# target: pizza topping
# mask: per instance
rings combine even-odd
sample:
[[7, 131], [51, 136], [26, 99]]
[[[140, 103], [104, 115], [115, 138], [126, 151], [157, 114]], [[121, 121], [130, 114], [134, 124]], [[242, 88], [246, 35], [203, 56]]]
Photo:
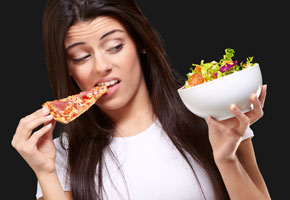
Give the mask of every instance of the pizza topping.
[[52, 102], [51, 105], [60, 110], [63, 111], [66, 107], [68, 103], [68, 101], [54, 101], [56, 102]]
[[93, 97], [93, 93], [91, 91], [90, 93], [84, 94], [80, 96], [80, 98], [85, 99], [89, 99]]
[[90, 93], [92, 93], [92, 90], [87, 90], [89, 91], [83, 91], [78, 94], [82, 97]]
[[80, 109], [81, 107], [80, 103], [75, 103], [72, 105], [76, 108], [74, 109]]
[[60, 122], [66, 124], [70, 122], [88, 110], [91, 106], [95, 104], [96, 101], [108, 91], [108, 90], [107, 86], [97, 86], [92, 89], [87, 91], [80, 92], [79, 94], [69, 96], [65, 98], [57, 100], [45, 102], [42, 106], [45, 107], [49, 108], [51, 114], [55, 120]]

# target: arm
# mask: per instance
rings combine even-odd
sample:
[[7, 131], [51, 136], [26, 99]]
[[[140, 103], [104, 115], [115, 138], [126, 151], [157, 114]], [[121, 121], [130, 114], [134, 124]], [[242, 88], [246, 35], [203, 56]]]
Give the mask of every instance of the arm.
[[252, 142], [249, 138], [241, 143], [238, 149], [235, 159], [224, 161], [226, 160], [220, 159], [216, 159], [216, 163], [226, 186], [228, 192], [232, 200], [233, 199], [248, 199], [246, 200], [255, 199], [271, 199], [266, 186], [257, 165], [252, 146]]
[[235, 106], [230, 107], [235, 116], [236, 117], [222, 121], [218, 121], [212, 118], [208, 118], [207, 122], [209, 129], [209, 138], [213, 151], [215, 162], [220, 172], [229, 195], [231, 199], [271, 199], [261, 174], [258, 169], [251, 141], [250, 138], [242, 142], [242, 138], [244, 135], [248, 126], [255, 122], [264, 115], [262, 109], [266, 94], [266, 87], [264, 86], [259, 99], [254, 95], [250, 98], [254, 106], [254, 109], [248, 113], [244, 114]]
[[216, 163], [220, 172], [224, 182], [227, 190], [231, 199], [240, 200], [246, 199], [249, 200], [257, 200], [255, 199], [264, 200], [269, 199], [268, 196], [267, 196], [260, 191], [251, 179], [238, 160], [239, 159], [233, 159], [235, 160], [227, 161], [227, 162], [216, 160]]
[[[34, 171], [40, 183], [44, 196], [45, 200], [70, 200], [73, 198], [68, 198], [61, 186], [57, 176], [55, 167], [56, 149], [53, 140], [53, 131], [56, 122], [52, 118], [48, 109], [40, 109], [35, 112], [21, 119], [11, 142], [12, 145], [19, 153]], [[43, 124], [44, 126], [33, 133], [33, 130]]]
[[[65, 192], [66, 198], [69, 200], [73, 200], [71, 192]], [[37, 200], [46, 200], [42, 197], [41, 197]]]
[[54, 199], [63, 200], [73, 200], [71, 192], [64, 192], [60, 183], [57, 176], [56, 172], [53, 172], [53, 173], [42, 175], [37, 175], [38, 180], [40, 184], [43, 193], [43, 197], [39, 198], [39, 200], [56, 200]]
[[251, 139], [247, 139], [241, 143], [237, 151], [237, 156], [241, 164], [251, 179], [258, 189], [270, 199], [270, 196], [267, 187], [261, 174], [257, 164], [253, 146]]

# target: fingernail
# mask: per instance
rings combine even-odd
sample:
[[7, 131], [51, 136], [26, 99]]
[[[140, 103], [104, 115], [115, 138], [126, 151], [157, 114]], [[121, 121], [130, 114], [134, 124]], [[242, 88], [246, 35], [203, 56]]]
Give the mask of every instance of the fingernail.
[[46, 125], [46, 129], [47, 127], [48, 129], [52, 127], [52, 124], [50, 123]]
[[252, 94], [251, 98], [254, 100], [258, 97], [257, 96], [256, 94]]
[[48, 114], [49, 113], [49, 109], [47, 107], [43, 107], [42, 112], [43, 110], [43, 114]]
[[212, 117], [210, 115], [207, 119], [207, 122], [211, 122], [212, 121]]
[[231, 107], [232, 110], [237, 111], [237, 109], [236, 105], [232, 104]]

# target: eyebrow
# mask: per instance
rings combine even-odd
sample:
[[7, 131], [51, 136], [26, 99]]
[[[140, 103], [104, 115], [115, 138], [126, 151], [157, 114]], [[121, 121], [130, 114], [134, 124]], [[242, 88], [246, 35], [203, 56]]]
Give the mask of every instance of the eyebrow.
[[[104, 34], [100, 37], [100, 41], [101, 40], [110, 35], [116, 32], [125, 32], [122, 30], [118, 29], [114, 29]], [[67, 51], [73, 47], [77, 46], [78, 45], [82, 45], [86, 43], [84, 42], [78, 42], [76, 43], [75, 43], [67, 47], [66, 50]]]
[[114, 29], [110, 31], [101, 36], [100, 40], [101, 40], [109, 35], [114, 33], [117, 32], [125, 32], [119, 29]]

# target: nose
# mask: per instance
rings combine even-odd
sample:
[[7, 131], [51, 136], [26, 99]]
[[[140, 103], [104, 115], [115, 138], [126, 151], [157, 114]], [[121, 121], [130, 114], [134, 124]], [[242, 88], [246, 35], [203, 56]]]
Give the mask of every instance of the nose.
[[95, 55], [94, 62], [94, 71], [95, 73], [105, 75], [111, 72], [112, 70], [112, 65], [106, 57], [102, 55]]

